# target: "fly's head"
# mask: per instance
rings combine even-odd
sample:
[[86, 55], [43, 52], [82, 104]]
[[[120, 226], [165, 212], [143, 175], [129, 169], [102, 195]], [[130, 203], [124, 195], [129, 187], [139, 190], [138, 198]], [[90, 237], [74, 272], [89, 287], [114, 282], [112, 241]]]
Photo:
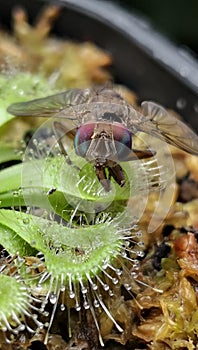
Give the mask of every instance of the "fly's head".
[[88, 161], [94, 164], [96, 174], [99, 180], [106, 191], [110, 191], [110, 180], [111, 176], [120, 186], [123, 186], [125, 182], [124, 172], [119, 164], [120, 161], [128, 160], [127, 158], [131, 152], [132, 142], [132, 136], [129, 130], [119, 123], [97, 122], [92, 122], [80, 126], [76, 133], [74, 140], [74, 145], [76, 154], [84, 158]]

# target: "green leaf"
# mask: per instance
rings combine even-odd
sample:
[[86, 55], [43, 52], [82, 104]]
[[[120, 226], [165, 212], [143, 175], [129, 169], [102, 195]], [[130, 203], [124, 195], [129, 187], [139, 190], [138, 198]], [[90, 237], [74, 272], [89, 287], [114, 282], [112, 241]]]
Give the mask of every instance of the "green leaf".
[[21, 153], [20, 155], [12, 145], [1, 142], [0, 143], [0, 163], [8, 162], [14, 160], [21, 160]]
[[[114, 201], [127, 200], [129, 196], [129, 185], [122, 189], [119, 185], [112, 182], [113, 191], [106, 192], [100, 184], [96, 176], [92, 165], [88, 164], [84, 165], [83, 172], [79, 171], [77, 167], [68, 165], [62, 155], [58, 157], [44, 159], [40, 159], [22, 163], [5, 169], [0, 172], [0, 195], [1, 207], [25, 205], [38, 206], [48, 209], [53, 207], [56, 212], [61, 213], [69, 207], [76, 208], [78, 205], [80, 210], [87, 212], [94, 212], [98, 209], [102, 210], [109, 206]], [[90, 192], [87, 188], [91, 188]]]
[[45, 219], [28, 214], [11, 210], [0, 209], [0, 225], [4, 226], [15, 232], [23, 240], [36, 249], [44, 254], [48, 271], [56, 276], [66, 275], [71, 270], [73, 276], [77, 276], [79, 273], [85, 276], [87, 271], [96, 269], [100, 269], [105, 260], [114, 259], [116, 255], [120, 253], [122, 236], [122, 232], [114, 221], [99, 223], [95, 225], [83, 226], [76, 228], [67, 227], [55, 221]]
[[[1, 244], [12, 256], [18, 253], [21, 257], [26, 256], [30, 256], [35, 255], [36, 251], [34, 248], [33, 248], [14, 231], [9, 227], [10, 226], [0, 224], [0, 240]], [[12, 218], [12, 214], [9, 218], [9, 211], [6, 216], [6, 220], [8, 220], [8, 223]]]
[[10, 326], [11, 331], [13, 327], [20, 325], [16, 321], [16, 317], [22, 316], [23, 318], [23, 313], [27, 312], [28, 308], [29, 298], [28, 294], [22, 283], [18, 281], [13, 277], [1, 274], [0, 277], [0, 328], [4, 331], [8, 330]]
[[37, 74], [33, 74], [25, 72], [18, 72], [12, 75], [4, 74], [0, 74], [0, 126], [14, 118], [15, 117], [7, 112], [7, 107], [14, 102], [18, 102], [33, 99], [44, 96], [49, 95], [54, 92], [50, 86], [48, 81], [42, 76]]

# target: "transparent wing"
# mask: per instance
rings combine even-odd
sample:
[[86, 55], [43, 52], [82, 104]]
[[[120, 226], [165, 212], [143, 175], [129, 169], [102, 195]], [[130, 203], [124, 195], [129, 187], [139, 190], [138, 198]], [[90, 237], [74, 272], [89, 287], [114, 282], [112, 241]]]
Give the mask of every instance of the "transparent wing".
[[141, 104], [143, 113], [145, 117], [143, 121], [137, 127], [142, 131], [154, 135], [159, 138], [164, 140], [173, 145], [185, 151], [198, 156], [198, 136], [184, 123], [169, 113], [161, 106], [153, 102], [148, 102], [146, 101]]
[[59, 118], [66, 118], [67, 115], [71, 115], [72, 111], [72, 107], [84, 103], [86, 103], [89, 98], [90, 94], [90, 89], [72, 89], [67, 91], [53, 95], [43, 98], [35, 99], [31, 101], [16, 103], [9, 106], [7, 110], [10, 114], [17, 116], [21, 116], [50, 117], [58, 115]]

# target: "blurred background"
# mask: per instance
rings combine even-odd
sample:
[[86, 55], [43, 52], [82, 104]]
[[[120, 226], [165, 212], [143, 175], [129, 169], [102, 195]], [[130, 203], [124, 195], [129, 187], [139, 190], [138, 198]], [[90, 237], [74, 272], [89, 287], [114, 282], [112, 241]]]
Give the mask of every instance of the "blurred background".
[[189, 49], [190, 51], [192, 50], [198, 58], [198, 0], [166, 0], [162, 1], [158, 0], [115, 0], [115, 2], [129, 10], [131, 9], [138, 14], [142, 15], [148, 20], [152, 23], [153, 27], [160, 31], [168, 37], [179, 45]]

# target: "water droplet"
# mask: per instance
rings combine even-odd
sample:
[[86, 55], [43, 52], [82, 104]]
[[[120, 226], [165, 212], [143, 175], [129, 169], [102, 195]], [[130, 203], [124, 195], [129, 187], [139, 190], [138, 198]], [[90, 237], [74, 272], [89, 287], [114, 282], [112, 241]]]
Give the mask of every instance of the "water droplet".
[[124, 284], [124, 286], [127, 291], [131, 290], [131, 286], [128, 284]]
[[120, 253], [123, 258], [125, 258], [127, 255], [128, 254], [124, 251], [123, 251]]
[[115, 278], [112, 278], [113, 285], [114, 283], [116, 285], [118, 283], [118, 279], [114, 277]]
[[42, 307], [43, 311], [48, 302], [47, 300], [44, 300], [41, 305], [41, 309]]
[[47, 311], [43, 311], [42, 314], [44, 317], [48, 317], [49, 316], [49, 312]]
[[140, 247], [144, 247], [144, 243], [145, 242], [141, 241], [139, 242], [138, 243], [139, 248]]
[[24, 218], [23, 221], [24, 224], [29, 224], [29, 220], [30, 222], [29, 218]]
[[182, 98], [178, 98], [176, 102], [176, 107], [179, 109], [184, 109], [186, 106], [187, 102], [185, 98], [181, 97]]
[[65, 305], [63, 304], [60, 305], [60, 310], [63, 311], [65, 310]]
[[77, 310], [75, 311], [80, 311], [81, 310], [81, 306], [79, 305], [80, 304], [76, 305], [75, 309]]
[[64, 292], [66, 288], [65, 285], [61, 285], [60, 290], [62, 292]]
[[86, 294], [87, 292], [87, 288], [83, 287], [81, 289], [82, 294]]
[[135, 279], [139, 276], [138, 275], [136, 272], [131, 272], [131, 277]]
[[142, 251], [136, 251], [136, 254], [140, 257], [144, 257], [145, 253]]
[[32, 139], [34, 140], [32, 141], [35, 146], [39, 145], [38, 144], [38, 140], [35, 138], [36, 139]]
[[93, 290], [97, 290], [98, 288], [99, 287], [95, 284], [92, 284], [92, 288]]
[[136, 234], [136, 237], [141, 238], [142, 236], [142, 231], [138, 231]]
[[98, 308], [100, 305], [98, 301], [98, 300], [95, 299], [93, 303], [95, 308]]
[[25, 95], [24, 94], [24, 90], [20, 89], [19, 91], [18, 89], [18, 94], [21, 96]]
[[35, 246], [36, 245], [36, 241], [34, 240], [33, 239], [30, 243], [31, 246]]
[[35, 321], [38, 317], [38, 315], [36, 314], [32, 314], [32, 317]]
[[110, 297], [114, 296], [114, 294], [112, 290], [109, 290], [109, 295]]
[[53, 293], [52, 293], [49, 299], [51, 304], [55, 304], [57, 300], [57, 296]]
[[91, 307], [90, 306], [86, 300], [83, 304], [85, 310], [87, 310]]
[[72, 291], [70, 291], [69, 296], [72, 300], [75, 296], [75, 293]]
[[123, 275], [122, 274], [122, 270], [120, 269], [116, 269], [116, 274], [119, 276]]
[[105, 284], [104, 283], [103, 288], [106, 292], [107, 291], [109, 290], [109, 285]]
[[18, 197], [19, 194], [18, 191], [13, 191], [13, 195], [14, 197]]

